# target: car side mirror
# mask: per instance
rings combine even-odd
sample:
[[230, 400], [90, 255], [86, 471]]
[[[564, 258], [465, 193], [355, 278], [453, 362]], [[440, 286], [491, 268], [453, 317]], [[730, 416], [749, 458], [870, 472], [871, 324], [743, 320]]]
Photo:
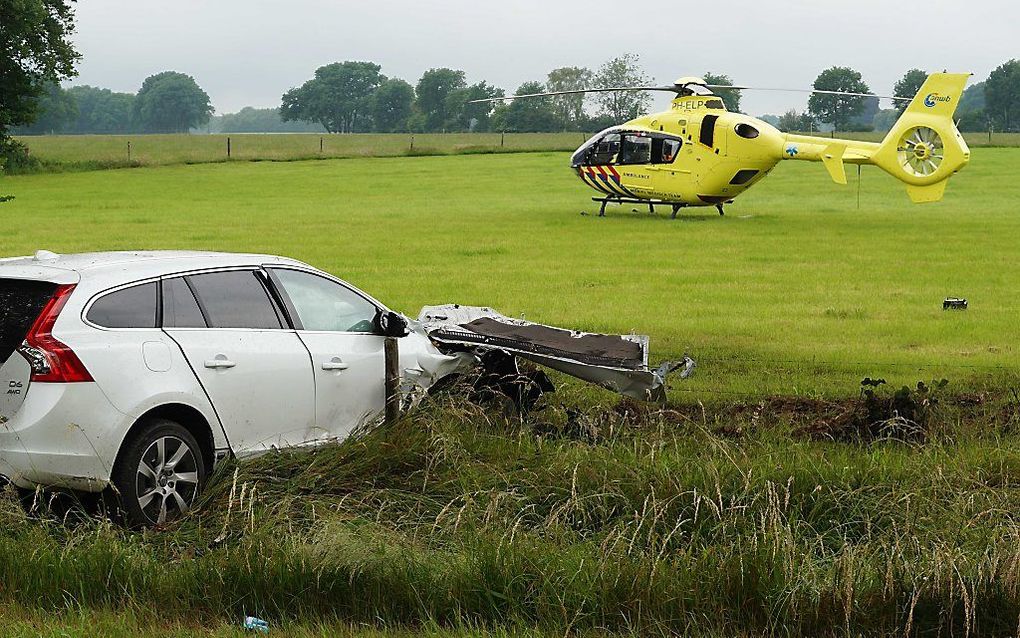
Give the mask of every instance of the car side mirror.
[[377, 334], [388, 337], [403, 337], [409, 334], [408, 324], [406, 319], [398, 313], [387, 310], [379, 310], [376, 314], [373, 323]]

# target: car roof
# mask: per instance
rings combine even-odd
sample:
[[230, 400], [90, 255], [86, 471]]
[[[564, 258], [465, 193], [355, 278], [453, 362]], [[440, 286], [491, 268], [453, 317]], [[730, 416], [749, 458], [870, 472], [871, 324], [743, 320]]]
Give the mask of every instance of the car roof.
[[122, 251], [83, 253], [61, 255], [47, 251], [38, 251], [35, 255], [0, 259], [0, 278], [42, 279], [59, 283], [72, 283], [82, 279], [97, 280], [112, 284], [186, 271], [237, 266], [253, 266], [269, 264], [308, 266], [299, 261], [279, 256], [253, 253], [236, 253], [204, 251], [154, 250], [150, 251]]

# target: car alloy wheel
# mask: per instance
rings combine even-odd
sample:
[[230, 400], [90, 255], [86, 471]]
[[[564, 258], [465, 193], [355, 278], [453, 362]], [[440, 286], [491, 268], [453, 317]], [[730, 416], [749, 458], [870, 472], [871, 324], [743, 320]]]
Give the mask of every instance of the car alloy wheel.
[[137, 468], [135, 480], [135, 494], [141, 512], [150, 523], [161, 524], [188, 511], [197, 495], [199, 486], [199, 475], [195, 451], [190, 448], [187, 442], [175, 436], [161, 436], [151, 443], [142, 455]]

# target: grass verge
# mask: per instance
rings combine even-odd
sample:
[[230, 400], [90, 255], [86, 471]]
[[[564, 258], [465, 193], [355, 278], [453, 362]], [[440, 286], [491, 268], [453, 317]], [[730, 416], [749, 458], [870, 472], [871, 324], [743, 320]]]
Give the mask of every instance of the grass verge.
[[225, 624], [248, 613], [293, 626], [352, 626], [393, 630], [597, 632], [634, 634], [835, 635], [859, 633], [990, 634], [1014, 632], [1020, 613], [1020, 471], [1019, 408], [1010, 397], [939, 396], [917, 424], [924, 436], [907, 439], [879, 428], [843, 438], [823, 430], [832, 412], [867, 410], [868, 399], [826, 405], [767, 401], [723, 406], [675, 405], [659, 410], [624, 401], [608, 409], [553, 403], [525, 418], [490, 408], [465, 407], [456, 396], [438, 399], [391, 427], [370, 429], [338, 445], [311, 451], [276, 453], [220, 468], [197, 513], [165, 529], [131, 533], [92, 520], [72, 526], [30, 517], [9, 498], [0, 509], [0, 603], [39, 611], [96, 610], [106, 613], [157, 609], [160, 622]]

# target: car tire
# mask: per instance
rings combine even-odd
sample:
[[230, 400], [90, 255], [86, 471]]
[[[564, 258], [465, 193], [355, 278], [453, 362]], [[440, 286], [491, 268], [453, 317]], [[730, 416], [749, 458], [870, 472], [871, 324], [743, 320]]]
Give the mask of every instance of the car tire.
[[112, 476], [119, 513], [125, 523], [134, 527], [161, 525], [181, 516], [192, 506], [205, 483], [207, 472], [201, 447], [193, 435], [179, 423], [163, 418], [148, 421], [124, 443]]

